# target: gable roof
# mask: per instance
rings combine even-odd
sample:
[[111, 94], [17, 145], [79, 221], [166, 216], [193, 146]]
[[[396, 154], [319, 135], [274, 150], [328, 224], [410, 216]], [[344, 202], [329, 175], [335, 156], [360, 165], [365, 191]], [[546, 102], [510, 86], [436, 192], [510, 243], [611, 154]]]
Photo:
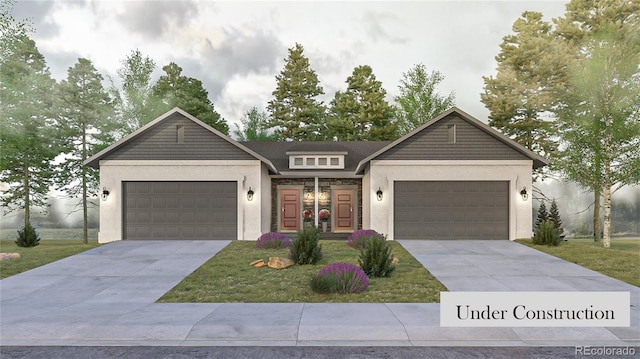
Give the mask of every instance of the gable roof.
[[407, 134], [361, 160], [354, 172], [361, 173], [369, 162], [420, 132], [428, 128], [443, 119], [448, 117], [453, 114], [457, 115], [461, 119], [508, 146], [533, 161], [533, 168], [539, 168], [549, 164], [546, 159], [531, 151], [499, 132], [470, 115], [456, 107], [453, 107]]
[[223, 140], [248, 154], [253, 157], [261, 161], [273, 172], [277, 172], [275, 166], [266, 158], [241, 144], [189, 114], [181, 109], [176, 107], [162, 115], [130, 134], [124, 137], [110, 146], [87, 159], [83, 164], [95, 168], [99, 168], [99, 161], [104, 158], [114, 153], [119, 149], [140, 137], [159, 124], [177, 114], [191, 121], [197, 125], [217, 136]]

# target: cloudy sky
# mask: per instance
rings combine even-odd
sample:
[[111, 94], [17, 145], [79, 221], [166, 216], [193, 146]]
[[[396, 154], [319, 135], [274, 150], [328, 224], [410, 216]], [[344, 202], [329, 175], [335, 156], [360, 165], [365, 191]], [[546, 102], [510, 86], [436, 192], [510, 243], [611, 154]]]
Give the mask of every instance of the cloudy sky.
[[135, 49], [152, 58], [158, 66], [154, 79], [161, 75], [161, 67], [172, 61], [183, 67], [183, 74], [200, 79], [204, 84], [218, 112], [232, 125], [252, 106], [264, 109], [275, 87], [275, 77], [281, 70], [289, 48], [297, 42], [303, 45], [312, 67], [317, 73], [326, 94], [324, 100], [328, 103], [336, 91], [346, 89], [345, 80], [356, 66], [369, 64], [386, 90], [390, 101], [397, 92], [400, 76], [415, 64], [422, 63], [430, 70], [440, 71], [446, 78], [439, 90], [444, 94], [455, 92], [457, 106], [483, 121], [487, 120], [488, 112], [480, 101], [483, 84], [482, 76], [495, 75], [495, 59], [502, 37], [511, 33], [511, 26], [524, 10], [541, 11], [547, 21], [563, 15], [566, 1], [503, 1], [315, 2], [171, 1], [48, 1], [19, 0], [13, 12], [16, 19], [32, 17], [36, 30], [33, 37], [47, 61], [53, 75], [58, 81], [66, 77], [66, 71], [81, 57], [90, 59], [101, 73], [114, 79], [123, 59]]

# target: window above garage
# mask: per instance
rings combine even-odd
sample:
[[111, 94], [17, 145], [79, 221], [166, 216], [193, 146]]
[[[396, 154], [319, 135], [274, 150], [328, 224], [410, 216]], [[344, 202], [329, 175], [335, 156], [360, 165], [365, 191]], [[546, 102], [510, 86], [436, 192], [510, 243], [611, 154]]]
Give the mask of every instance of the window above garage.
[[289, 159], [289, 169], [345, 169], [345, 158], [346, 152], [315, 153], [301, 152], [287, 152]]

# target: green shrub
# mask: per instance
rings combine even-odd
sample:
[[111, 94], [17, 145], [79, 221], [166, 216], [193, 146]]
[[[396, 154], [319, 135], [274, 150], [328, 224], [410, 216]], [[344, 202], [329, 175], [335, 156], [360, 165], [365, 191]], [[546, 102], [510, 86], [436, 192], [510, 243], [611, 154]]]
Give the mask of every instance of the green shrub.
[[28, 226], [18, 230], [18, 234], [17, 238], [15, 242], [18, 247], [34, 247], [38, 245], [40, 240], [39, 236], [34, 228], [29, 222]]
[[367, 275], [369, 277], [386, 277], [390, 275], [396, 267], [392, 265], [393, 258], [391, 254], [391, 248], [385, 238], [374, 235], [366, 239], [363, 250], [360, 251], [358, 262], [360, 266]]
[[545, 244], [551, 246], [555, 246], [559, 245], [560, 241], [560, 237], [559, 230], [555, 226], [554, 222], [550, 220], [545, 221], [540, 223], [536, 229], [534, 236], [532, 240], [533, 243], [539, 245]]
[[297, 264], [315, 264], [322, 258], [321, 245], [319, 245], [319, 239], [320, 237], [317, 228], [309, 224], [305, 224], [302, 230], [297, 231], [297, 238], [294, 239], [290, 248], [289, 258], [293, 260]]

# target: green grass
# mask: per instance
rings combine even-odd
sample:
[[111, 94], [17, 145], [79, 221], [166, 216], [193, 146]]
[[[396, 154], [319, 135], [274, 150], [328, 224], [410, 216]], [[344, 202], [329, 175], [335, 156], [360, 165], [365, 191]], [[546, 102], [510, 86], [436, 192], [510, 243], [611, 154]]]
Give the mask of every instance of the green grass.
[[640, 240], [636, 239], [612, 239], [610, 248], [603, 248], [602, 242], [595, 242], [590, 239], [570, 239], [556, 247], [541, 245], [533, 245], [531, 240], [518, 240], [518, 242], [533, 248], [606, 275], [636, 286], [640, 286]]
[[345, 241], [321, 241], [323, 258], [317, 265], [297, 265], [281, 270], [272, 269], [267, 267], [257, 268], [248, 265], [255, 259], [267, 259], [272, 256], [285, 257], [289, 254], [287, 249], [275, 250], [266, 250], [256, 249], [254, 241], [234, 241], [158, 300], [158, 302], [329, 302], [389, 303], [394, 302], [412, 303], [439, 302], [439, 293], [447, 289], [397, 242], [391, 242], [393, 255], [399, 259], [396, 269], [389, 278], [374, 278], [369, 280], [369, 287], [365, 292], [356, 294], [319, 294], [312, 291], [308, 282], [325, 265], [336, 262], [346, 262], [356, 264], [359, 252], [348, 247]]
[[81, 240], [40, 240], [40, 244], [36, 247], [26, 248], [18, 247], [13, 240], [0, 240], [0, 252], [18, 253], [22, 256], [18, 259], [11, 259], [0, 261], [0, 280], [8, 277], [61, 259], [84, 251], [98, 246], [97, 240], [89, 241], [89, 244], [84, 245]]

